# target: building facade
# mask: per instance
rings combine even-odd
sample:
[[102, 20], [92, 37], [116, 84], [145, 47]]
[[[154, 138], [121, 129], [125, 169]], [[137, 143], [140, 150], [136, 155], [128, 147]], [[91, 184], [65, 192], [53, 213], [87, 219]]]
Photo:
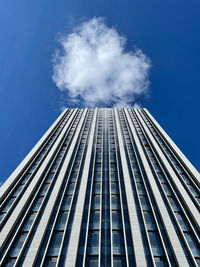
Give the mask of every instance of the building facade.
[[146, 109], [121, 109], [66, 109], [58, 118], [0, 189], [0, 266], [64, 266], [68, 267], [81, 266], [104, 266], [108, 267], [133, 266], [200, 266], [199, 227], [200, 218], [199, 213], [200, 196], [199, 191], [199, 173], [191, 164]]

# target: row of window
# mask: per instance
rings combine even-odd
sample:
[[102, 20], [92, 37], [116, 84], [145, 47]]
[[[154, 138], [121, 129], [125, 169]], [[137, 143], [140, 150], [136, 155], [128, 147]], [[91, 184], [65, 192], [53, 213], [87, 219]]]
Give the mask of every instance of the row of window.
[[[83, 131], [77, 150], [71, 169], [70, 173], [65, 175], [63, 183], [64, 187], [60, 192], [60, 195], [58, 199], [57, 207], [55, 212], [56, 216], [52, 217], [52, 221], [49, 226], [49, 230], [50, 234], [47, 238], [49, 246], [47, 247], [45, 243], [43, 245], [43, 249], [40, 251], [42, 252], [38, 260], [43, 260], [45, 266], [56, 266], [58, 259], [61, 264], [64, 264], [64, 258], [62, 261], [62, 255], [59, 260], [59, 252], [66, 254], [61, 250], [66, 249], [65, 241], [67, 233], [67, 229], [69, 218], [69, 214], [71, 213], [77, 182], [81, 165], [83, 158], [83, 154], [85, 150], [85, 146], [87, 142], [88, 135], [93, 113], [93, 111], [89, 111]], [[79, 121], [79, 118], [76, 119]]]
[[[67, 149], [67, 145], [63, 144], [60, 149], [46, 176], [40, 185], [40, 187], [38, 192], [34, 198], [33, 203], [29, 209], [26, 213], [27, 214], [26, 218], [22, 224], [20, 229], [17, 231], [19, 231], [15, 239], [16, 240], [12, 242], [12, 244], [8, 254], [7, 252], [7, 260], [5, 256], [4, 257], [5, 265], [9, 263], [11, 259], [13, 261], [11, 262], [16, 262], [17, 258], [19, 255], [21, 249], [24, 244], [29, 233], [33, 225], [34, 220], [38, 214], [38, 213], [41, 209], [42, 204], [47, 198], [47, 193], [49, 189], [53, 189], [51, 185], [55, 183], [56, 176], [55, 175], [64, 154]], [[71, 137], [73, 133], [75, 129], [75, 128], [74, 128], [70, 130], [69, 134]], [[23, 258], [26, 255], [24, 254]], [[77, 115], [80, 116], [81, 114]]]
[[134, 151], [134, 147], [130, 138], [128, 128], [123, 114], [121, 110], [119, 113], [120, 116], [120, 120], [124, 137], [125, 143], [130, 161], [131, 168], [133, 176], [135, 179], [135, 183], [137, 192], [139, 199], [140, 205], [141, 203], [142, 212], [147, 232], [151, 250], [153, 255], [153, 259], [157, 267], [158, 266], [167, 266], [167, 262], [164, 251], [159, 232], [157, 228], [155, 220], [150, 203], [150, 200], [143, 181], [139, 165], [137, 159], [136, 155]]
[[155, 138], [158, 142], [161, 148], [164, 152], [168, 159], [171, 163], [172, 165], [178, 173], [179, 174], [178, 176], [179, 178], [185, 186], [185, 187], [187, 191], [189, 189], [193, 196], [195, 197], [196, 201], [200, 203], [200, 194], [197, 187], [194, 182], [184, 168], [180, 166], [180, 164], [168, 147], [164, 142], [162, 138], [159, 134], [154, 128], [150, 122], [144, 114], [142, 113], [141, 115], [145, 122]]
[[17, 198], [27, 182], [28, 180], [30, 183], [30, 176], [33, 177], [33, 173], [42, 161], [44, 157], [47, 153], [47, 151], [52, 144], [55, 140], [61, 131], [65, 123], [68, 119], [70, 114], [68, 114], [62, 122], [57, 128], [51, 136], [42, 150], [36, 158], [23, 176], [20, 180], [16, 187], [18, 187], [11, 193], [12, 195], [11, 196], [9, 195], [7, 199], [7, 200], [4, 201], [3, 205], [0, 209], [0, 221], [1, 221], [7, 212], [8, 212], [14, 201], [17, 199], [17, 202], [19, 201], [19, 197], [18, 200]]
[[192, 234], [189, 223], [186, 221], [186, 217], [185, 216], [181, 210], [181, 208], [179, 204], [175, 198], [175, 196], [167, 181], [166, 177], [162, 171], [160, 164], [156, 158], [153, 154], [149, 145], [146, 139], [139, 126], [135, 117], [132, 117], [135, 126], [138, 133], [140, 139], [143, 144], [145, 149], [147, 153], [147, 155], [154, 169], [155, 173], [160, 181], [161, 185], [163, 188], [164, 192], [165, 192], [171, 206], [175, 213], [175, 216], [184, 234], [184, 235], [187, 236], [186, 240], [190, 235], [190, 243], [188, 243], [193, 253], [194, 257], [198, 257], [200, 256], [197, 241], [195, 243], [195, 239]]

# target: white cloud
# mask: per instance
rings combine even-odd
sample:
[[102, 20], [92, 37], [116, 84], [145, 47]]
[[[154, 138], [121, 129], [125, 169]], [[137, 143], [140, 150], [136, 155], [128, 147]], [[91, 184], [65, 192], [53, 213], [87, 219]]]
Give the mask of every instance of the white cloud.
[[140, 50], [128, 51], [125, 50], [126, 42], [126, 38], [119, 35], [115, 29], [107, 27], [102, 18], [94, 18], [79, 25], [72, 33], [62, 37], [60, 41], [62, 49], [54, 54], [53, 76], [53, 80], [60, 90], [68, 92], [71, 100], [75, 100], [85, 106], [95, 106], [102, 105], [109, 106], [126, 107], [134, 104], [138, 96], [142, 94], [147, 94], [149, 85], [148, 75], [150, 67], [150, 61], [146, 55]]

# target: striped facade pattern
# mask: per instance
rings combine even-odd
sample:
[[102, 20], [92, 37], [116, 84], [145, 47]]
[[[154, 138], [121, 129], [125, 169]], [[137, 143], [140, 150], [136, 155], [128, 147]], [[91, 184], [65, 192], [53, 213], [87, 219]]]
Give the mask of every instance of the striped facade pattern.
[[131, 266], [200, 266], [200, 257], [199, 228], [200, 192], [199, 187], [200, 175], [151, 115], [146, 109], [136, 109], [96, 108], [94, 109], [66, 109], [58, 118], [0, 189], [0, 266], [64, 266], [68, 267], [81, 266], [95, 267], [100, 266], [112, 267]]

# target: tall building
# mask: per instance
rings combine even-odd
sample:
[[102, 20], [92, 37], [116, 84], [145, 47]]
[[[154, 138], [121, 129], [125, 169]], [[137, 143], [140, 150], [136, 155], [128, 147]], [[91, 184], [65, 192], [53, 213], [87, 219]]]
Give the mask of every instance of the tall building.
[[45, 134], [0, 189], [0, 230], [0, 266], [64, 266], [68, 267], [81, 266], [104, 266], [108, 267], [133, 266], [200, 266], [199, 227], [199, 204], [200, 200], [199, 189], [199, 174], [146, 109], [99, 109], [66, 109]]

